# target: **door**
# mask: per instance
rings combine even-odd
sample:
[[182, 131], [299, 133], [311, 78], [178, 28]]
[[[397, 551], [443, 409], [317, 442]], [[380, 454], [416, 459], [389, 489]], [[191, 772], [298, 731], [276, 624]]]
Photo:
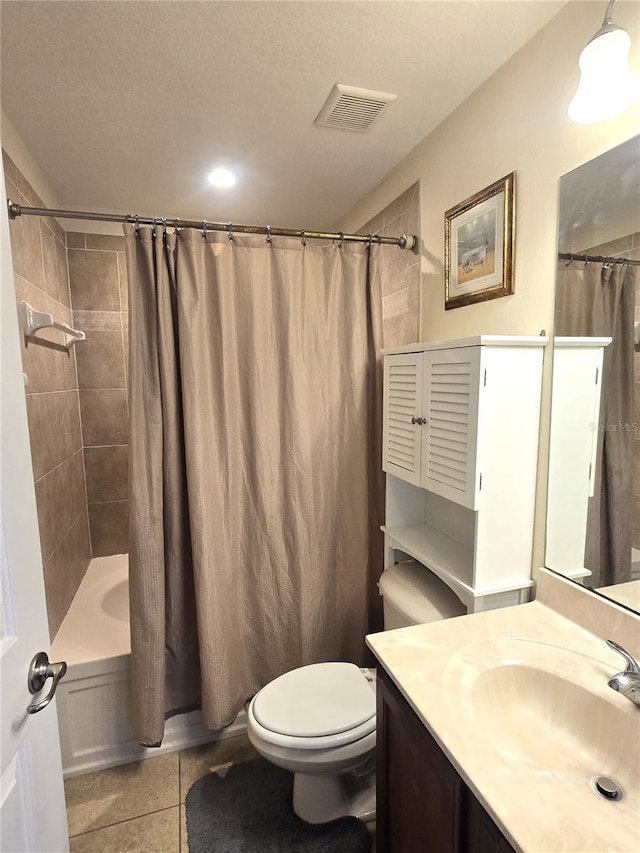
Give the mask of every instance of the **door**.
[[35, 698], [28, 690], [27, 679], [30, 662], [37, 652], [49, 650], [49, 642], [43, 580], [16, 313], [16, 307], [10, 251], [7, 209], [4, 203], [0, 219], [1, 351], [1, 398], [0, 561], [1, 576], [0, 637], [0, 686], [1, 706], [0, 729], [0, 849], [5, 853], [55, 853], [68, 850], [64, 794], [55, 702], [36, 714], [27, 714], [27, 707], [35, 700], [44, 698], [51, 685], [49, 678]]
[[420, 485], [422, 405], [423, 382], [422, 375], [423, 353], [409, 353], [384, 356], [383, 448], [383, 470], [414, 485]]
[[432, 350], [424, 353], [424, 410], [428, 414], [422, 432], [422, 478], [420, 484], [423, 488], [471, 509], [475, 509], [475, 500], [479, 485], [476, 481], [476, 455], [481, 347], [463, 347], [452, 349]]

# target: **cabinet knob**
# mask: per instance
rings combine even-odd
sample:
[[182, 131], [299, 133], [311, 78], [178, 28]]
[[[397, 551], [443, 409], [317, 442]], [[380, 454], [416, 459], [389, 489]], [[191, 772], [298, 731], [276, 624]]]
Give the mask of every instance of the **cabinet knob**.
[[418, 417], [412, 417], [411, 419], [411, 423], [414, 424], [421, 425], [426, 424], [427, 420], [426, 418]]

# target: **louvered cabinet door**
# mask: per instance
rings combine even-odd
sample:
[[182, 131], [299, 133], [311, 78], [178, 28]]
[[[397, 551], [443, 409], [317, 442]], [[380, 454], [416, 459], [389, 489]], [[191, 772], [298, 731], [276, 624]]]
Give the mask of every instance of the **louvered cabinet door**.
[[384, 362], [383, 470], [414, 485], [420, 485], [421, 477], [421, 425], [417, 421], [422, 415], [423, 375], [423, 353], [410, 353], [386, 356]]
[[457, 349], [428, 351], [424, 353], [424, 406], [427, 422], [422, 428], [422, 487], [470, 509], [475, 509], [475, 498], [479, 485], [476, 481], [476, 458], [481, 347], [466, 347]]

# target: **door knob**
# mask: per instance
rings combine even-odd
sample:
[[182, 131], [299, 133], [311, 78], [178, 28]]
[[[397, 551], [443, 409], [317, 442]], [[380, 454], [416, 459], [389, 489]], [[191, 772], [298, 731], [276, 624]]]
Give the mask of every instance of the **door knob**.
[[45, 698], [39, 701], [31, 703], [27, 709], [27, 713], [34, 714], [42, 710], [50, 703], [54, 696], [59, 681], [65, 674], [67, 670], [67, 664], [63, 661], [56, 663], [50, 663], [47, 654], [43, 651], [34, 656], [29, 667], [28, 680], [28, 686], [30, 693], [34, 694], [40, 691], [48, 678], [52, 679], [51, 689]]

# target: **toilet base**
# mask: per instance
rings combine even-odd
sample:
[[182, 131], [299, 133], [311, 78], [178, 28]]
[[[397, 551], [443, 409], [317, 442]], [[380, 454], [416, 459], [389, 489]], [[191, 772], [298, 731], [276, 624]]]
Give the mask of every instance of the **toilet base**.
[[295, 773], [293, 791], [293, 811], [303, 820], [309, 823], [323, 823], [345, 816], [354, 816], [365, 822], [375, 820], [375, 760], [372, 767], [363, 773], [361, 768], [345, 774]]

